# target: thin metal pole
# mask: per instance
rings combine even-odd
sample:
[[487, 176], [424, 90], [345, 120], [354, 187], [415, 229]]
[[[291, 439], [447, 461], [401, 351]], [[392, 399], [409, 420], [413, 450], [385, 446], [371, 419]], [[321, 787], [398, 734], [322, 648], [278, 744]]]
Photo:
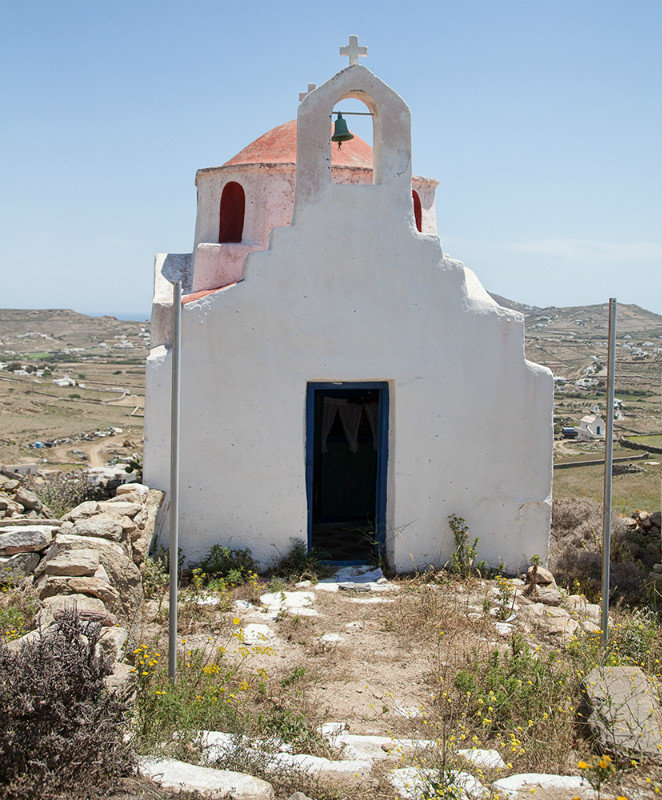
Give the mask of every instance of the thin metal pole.
[[608, 361], [607, 390], [607, 414], [605, 438], [605, 457], [604, 480], [603, 509], [603, 544], [602, 579], [601, 637], [602, 652], [606, 651], [608, 632], [608, 619], [610, 576], [610, 551], [613, 445], [614, 408], [615, 339], [616, 317], [616, 299], [611, 298], [609, 302]]
[[172, 683], [176, 683], [177, 673], [178, 563], [179, 517], [179, 435], [180, 389], [181, 327], [181, 300], [182, 292], [181, 281], [174, 282], [173, 300], [172, 363], [171, 399], [171, 427], [170, 472], [170, 538], [169, 561], [169, 629], [168, 668], [169, 679]]

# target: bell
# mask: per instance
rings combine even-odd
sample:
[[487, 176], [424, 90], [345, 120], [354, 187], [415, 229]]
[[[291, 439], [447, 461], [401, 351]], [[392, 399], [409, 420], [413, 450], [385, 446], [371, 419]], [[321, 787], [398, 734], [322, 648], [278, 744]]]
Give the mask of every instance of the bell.
[[334, 132], [330, 141], [337, 142], [340, 149], [343, 141], [348, 141], [354, 138], [354, 135], [349, 132], [346, 121], [342, 116], [342, 114], [338, 112], [338, 117], [334, 126]]

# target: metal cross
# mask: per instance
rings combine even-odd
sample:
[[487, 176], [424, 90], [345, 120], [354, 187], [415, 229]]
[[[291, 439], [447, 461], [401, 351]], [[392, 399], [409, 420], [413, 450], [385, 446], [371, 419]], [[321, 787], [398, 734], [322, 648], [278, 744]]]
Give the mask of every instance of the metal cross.
[[350, 65], [358, 65], [358, 61], [359, 57], [365, 57], [368, 53], [368, 48], [364, 46], [359, 46], [358, 41], [358, 36], [354, 35], [349, 35], [349, 44], [346, 46], [341, 46], [339, 51], [341, 56], [348, 56]]
[[317, 88], [316, 84], [314, 83], [309, 83], [308, 86], [307, 91], [301, 92], [299, 94], [299, 101], [301, 101], [309, 94]]

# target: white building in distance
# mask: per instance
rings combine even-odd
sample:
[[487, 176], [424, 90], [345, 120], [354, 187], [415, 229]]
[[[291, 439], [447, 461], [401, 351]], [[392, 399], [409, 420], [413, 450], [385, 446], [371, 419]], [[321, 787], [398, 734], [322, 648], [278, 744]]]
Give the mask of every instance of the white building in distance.
[[62, 378], [57, 379], [53, 379], [53, 383], [60, 387], [67, 387], [76, 385], [76, 380], [71, 378], [68, 374], [64, 374]]
[[605, 438], [605, 431], [606, 425], [604, 421], [600, 416], [594, 414], [584, 415], [580, 421], [578, 436], [579, 440], [588, 441]]
[[[534, 554], [547, 555], [551, 508], [553, 381], [551, 371], [524, 359], [524, 316], [495, 304], [472, 271], [443, 253], [436, 229], [435, 180], [412, 176], [410, 111], [403, 99], [350, 54], [350, 66], [302, 96], [297, 118], [268, 132], [221, 166], [197, 172], [198, 206], [193, 253], [156, 256], [151, 351], [147, 361], [144, 473], [146, 483], [167, 492], [169, 481], [172, 284], [178, 278], [183, 283], [180, 467], [180, 544], [189, 562], [201, 559], [214, 544], [250, 549], [262, 567], [288, 552], [295, 538], [326, 552], [332, 562], [363, 562], [378, 550], [397, 571], [446, 562], [455, 548], [448, 515], [465, 516], [472, 536], [479, 536], [480, 558], [517, 569]], [[346, 97], [362, 100], [373, 119], [374, 149], [357, 137], [339, 147], [331, 142], [333, 109]]]

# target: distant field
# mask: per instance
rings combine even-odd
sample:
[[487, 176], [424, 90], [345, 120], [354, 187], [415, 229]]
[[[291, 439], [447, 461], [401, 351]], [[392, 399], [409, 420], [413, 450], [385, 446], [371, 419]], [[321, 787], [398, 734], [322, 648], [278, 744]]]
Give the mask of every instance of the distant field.
[[[78, 449], [95, 456], [102, 442], [108, 458], [113, 454], [126, 455], [122, 446], [124, 441], [131, 441], [131, 452], [142, 452], [142, 437], [144, 394], [144, 377], [140, 375], [127, 375], [119, 364], [94, 364], [89, 363], [70, 365], [74, 369], [58, 368], [57, 375], [64, 371], [73, 377], [83, 373], [85, 386], [58, 387], [49, 378], [36, 382], [33, 378], [9, 375], [0, 371], [0, 464], [47, 459], [49, 465], [80, 463], [80, 459], [71, 453], [71, 449]], [[38, 450], [28, 448], [29, 444], [36, 441], [44, 442], [63, 437], [75, 437], [98, 430], [106, 430], [111, 427], [121, 428], [123, 433], [112, 440], [98, 439], [92, 442], [81, 441], [52, 448]], [[111, 386], [122, 386], [130, 392], [121, 402], [122, 393], [107, 391]], [[95, 458], [95, 466], [105, 464], [106, 458]], [[120, 375], [113, 374], [119, 369]]]
[[[634, 509], [653, 511], [660, 508], [660, 466], [647, 466], [641, 461], [635, 462], [644, 468], [644, 473], [614, 475], [612, 481], [612, 504], [614, 511], [630, 515]], [[600, 466], [588, 466], [554, 471], [553, 499], [587, 497], [602, 503], [603, 495], [604, 468]]]
[[662, 434], [653, 434], [649, 435], [631, 435], [627, 437], [640, 444], [648, 444], [657, 447], [662, 447]]

